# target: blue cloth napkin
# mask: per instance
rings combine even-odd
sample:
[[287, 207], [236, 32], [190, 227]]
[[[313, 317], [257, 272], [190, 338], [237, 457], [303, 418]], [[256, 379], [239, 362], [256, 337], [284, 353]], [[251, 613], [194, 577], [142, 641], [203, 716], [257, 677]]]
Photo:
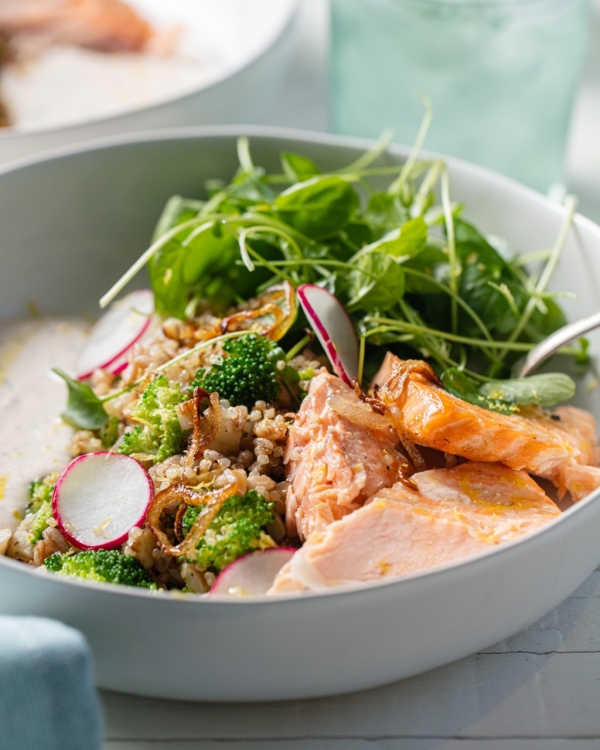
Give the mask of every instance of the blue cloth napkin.
[[0, 620], [0, 747], [4, 750], [100, 750], [103, 720], [99, 701], [94, 685], [91, 655], [84, 637], [77, 631], [59, 622], [43, 618], [2, 616]]

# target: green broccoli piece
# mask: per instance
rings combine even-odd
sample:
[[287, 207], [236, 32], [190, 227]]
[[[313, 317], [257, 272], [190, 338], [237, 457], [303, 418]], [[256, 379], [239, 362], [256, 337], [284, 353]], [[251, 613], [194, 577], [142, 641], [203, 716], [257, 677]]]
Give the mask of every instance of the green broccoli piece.
[[[242, 497], [236, 496], [229, 497], [209, 526], [205, 535], [197, 545], [198, 554], [195, 561], [201, 568], [212, 568], [219, 572], [236, 559], [251, 551], [276, 546], [275, 542], [262, 528], [274, 521], [273, 503], [267, 503], [262, 495], [254, 490], [251, 490]], [[188, 506], [184, 515], [182, 523], [183, 531], [187, 535], [202, 509], [202, 506]]]
[[159, 448], [158, 441], [149, 429], [136, 426], [133, 431], [125, 433], [119, 446], [119, 453], [129, 455], [141, 455], [150, 457], [154, 460]]
[[51, 501], [44, 501], [35, 515], [33, 521], [29, 537], [30, 544], [35, 544], [42, 539], [44, 530], [49, 526], [49, 522], [53, 517]]
[[175, 382], [169, 382], [162, 374], [153, 380], [141, 396], [132, 415], [133, 420], [142, 423], [131, 432], [125, 434], [119, 446], [119, 453], [129, 455], [140, 455], [155, 462], [160, 462], [181, 451], [183, 434], [180, 426], [175, 407], [189, 398]]
[[53, 472], [42, 479], [31, 483], [29, 489], [30, 500], [26, 509], [26, 516], [33, 516], [29, 539], [31, 544], [35, 544], [42, 539], [43, 531], [49, 526], [49, 521], [53, 518], [52, 509], [52, 499], [53, 489], [58, 477], [57, 473]]
[[29, 494], [30, 500], [25, 511], [29, 514], [37, 513], [44, 502], [51, 502], [54, 487], [58, 478], [58, 473], [54, 472], [44, 477], [43, 480], [31, 482], [29, 489]]
[[105, 448], [110, 448], [115, 444], [119, 436], [119, 421], [117, 417], [111, 416], [105, 424], [99, 429], [99, 436], [102, 443]]
[[106, 550], [101, 549], [80, 552], [75, 554], [69, 554], [53, 553], [44, 562], [46, 569], [57, 574], [76, 577], [87, 580], [148, 588], [156, 588], [149, 574], [136, 558], [126, 555], [117, 550]]
[[226, 356], [221, 364], [215, 364], [209, 370], [199, 369], [191, 387], [199, 386], [209, 392], [218, 392], [221, 398], [228, 400], [232, 406], [243, 405], [251, 408], [257, 400], [272, 401], [276, 399], [282, 387], [279, 377], [278, 361], [284, 359], [284, 353], [275, 343], [261, 335], [247, 335], [239, 338], [227, 340], [222, 346]]

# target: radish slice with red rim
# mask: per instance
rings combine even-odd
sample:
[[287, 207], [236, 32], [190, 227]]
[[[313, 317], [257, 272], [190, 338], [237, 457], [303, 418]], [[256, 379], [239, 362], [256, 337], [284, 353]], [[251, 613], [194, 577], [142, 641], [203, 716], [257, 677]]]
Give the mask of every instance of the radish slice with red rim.
[[109, 311], [102, 316], [92, 328], [84, 349], [81, 353], [76, 365], [77, 378], [83, 380], [89, 377], [96, 368], [107, 368], [113, 372], [124, 364], [126, 354], [133, 345], [138, 342], [151, 325], [154, 308], [154, 296], [152, 291], [146, 289], [132, 292], [112, 305]]
[[220, 573], [211, 589], [210, 595], [239, 597], [264, 595], [269, 590], [282, 567], [289, 561], [297, 550], [293, 548], [271, 548], [251, 553], [240, 558], [229, 565]]
[[350, 386], [353, 379], [357, 377], [359, 357], [359, 343], [356, 329], [352, 320], [343, 306], [335, 296], [322, 287], [312, 284], [305, 284], [298, 287], [297, 292], [302, 307], [307, 317], [338, 376]]
[[52, 509], [60, 531], [71, 544], [80, 549], [113, 549], [123, 544], [127, 539], [129, 531], [135, 526], [141, 526], [154, 495], [154, 485], [146, 470], [134, 459], [129, 456], [107, 452], [97, 452], [76, 457], [62, 472], [53, 491]]

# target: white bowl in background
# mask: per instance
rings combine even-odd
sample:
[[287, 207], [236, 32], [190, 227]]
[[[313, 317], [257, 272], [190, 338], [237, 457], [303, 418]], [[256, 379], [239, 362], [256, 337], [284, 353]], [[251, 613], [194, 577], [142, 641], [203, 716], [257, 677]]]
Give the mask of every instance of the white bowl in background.
[[[115, 690], [165, 698], [217, 701], [278, 700], [320, 696], [368, 688], [433, 668], [488, 646], [528, 626], [571, 594], [600, 562], [600, 496], [596, 492], [541, 529], [478, 558], [392, 582], [328, 593], [253, 601], [224, 601], [158, 594], [43, 575], [14, 560], [0, 558], [0, 613], [54, 617], [82, 630], [94, 651], [98, 685]], [[353, 161], [369, 144], [363, 141], [275, 129], [222, 127], [187, 129], [110, 139], [23, 163], [0, 171], [0, 225], [2, 229], [0, 317], [17, 314], [31, 298], [45, 312], [75, 313], [89, 308], [144, 249], [163, 204], [174, 193], [201, 198], [203, 181], [210, 177], [230, 178], [237, 166], [236, 135], [250, 135], [254, 162], [276, 170], [280, 150], [301, 152], [329, 170]], [[562, 207], [509, 179], [465, 163], [449, 160], [452, 197], [466, 204], [466, 215], [485, 232], [505, 236], [524, 253], [552, 245], [564, 214]], [[578, 291], [579, 299], [564, 301], [571, 317], [596, 310], [600, 272], [600, 227], [577, 215], [556, 275], [560, 289]], [[580, 395], [580, 403], [600, 417], [600, 397], [597, 391]], [[397, 163], [406, 158], [407, 150], [393, 146], [380, 163]], [[597, 352], [600, 345], [598, 334], [591, 338]]]
[[[177, 56], [163, 60], [147, 55], [118, 55], [89, 52], [73, 48], [51, 48], [42, 58], [3, 76], [7, 97], [11, 97], [20, 120], [14, 128], [0, 128], [0, 164], [49, 149], [109, 135], [175, 126], [256, 121], [276, 93], [285, 73], [290, 54], [294, 18], [298, 0], [160, 0], [129, 0], [130, 4], [159, 30], [182, 28], [176, 43]], [[57, 97], [62, 105], [57, 108], [53, 102]]]

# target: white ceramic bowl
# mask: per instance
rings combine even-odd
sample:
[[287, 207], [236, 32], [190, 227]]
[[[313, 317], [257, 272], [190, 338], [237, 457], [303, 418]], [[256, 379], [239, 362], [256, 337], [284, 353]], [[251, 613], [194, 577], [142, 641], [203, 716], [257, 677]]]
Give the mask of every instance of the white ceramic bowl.
[[[526, 627], [571, 594], [600, 562], [600, 504], [597, 492], [534, 534], [479, 558], [394, 582], [327, 594], [259, 601], [223, 601], [177, 597], [42, 576], [16, 561], [0, 558], [0, 613], [45, 615], [59, 619], [85, 632], [94, 652], [99, 686], [122, 691], [178, 699], [249, 701], [312, 697], [369, 688], [432, 668], [488, 646]], [[300, 151], [330, 170], [353, 160], [368, 145], [360, 141], [280, 130], [219, 128], [175, 131], [97, 143], [0, 171], [0, 225], [2, 229], [0, 317], [21, 312], [25, 299], [34, 299], [44, 311], [75, 312], [89, 307], [144, 248], [161, 207], [173, 193], [199, 197], [207, 177], [229, 178], [236, 169], [235, 136], [249, 134], [256, 163], [276, 169], [279, 150]], [[484, 231], [506, 236], [524, 252], [552, 245], [564, 210], [538, 194], [503, 177], [465, 163], [450, 161], [452, 196], [466, 203], [466, 214]], [[579, 300], [565, 302], [571, 316], [596, 310], [600, 269], [600, 228], [578, 216], [556, 276], [560, 288], [579, 292]], [[393, 147], [383, 161], [391, 163], [405, 158], [405, 150]], [[600, 418], [598, 393], [581, 399]]]
[[[0, 128], [0, 164], [41, 151], [109, 135], [176, 126], [260, 121], [260, 114], [275, 95], [287, 69], [293, 34], [293, 18], [299, 0], [168, 0], [129, 0], [132, 6], [158, 28], [182, 27], [178, 53], [196, 61], [187, 65], [174, 86], [172, 73], [167, 73], [169, 61], [144, 68], [143, 56], [116, 64], [114, 56], [106, 55], [106, 67], [90, 63], [93, 57], [75, 58], [69, 62], [79, 69], [69, 83], [63, 84], [65, 60], [57, 66], [56, 60], [43, 66], [33, 62], [10, 86], [30, 127]], [[62, 107], [51, 116], [43, 109], [52, 98], [62, 103]], [[143, 105], [132, 104], [128, 96], [134, 93], [139, 101], [139, 90], [145, 91]], [[93, 95], [93, 89], [101, 91], [101, 104]]]

